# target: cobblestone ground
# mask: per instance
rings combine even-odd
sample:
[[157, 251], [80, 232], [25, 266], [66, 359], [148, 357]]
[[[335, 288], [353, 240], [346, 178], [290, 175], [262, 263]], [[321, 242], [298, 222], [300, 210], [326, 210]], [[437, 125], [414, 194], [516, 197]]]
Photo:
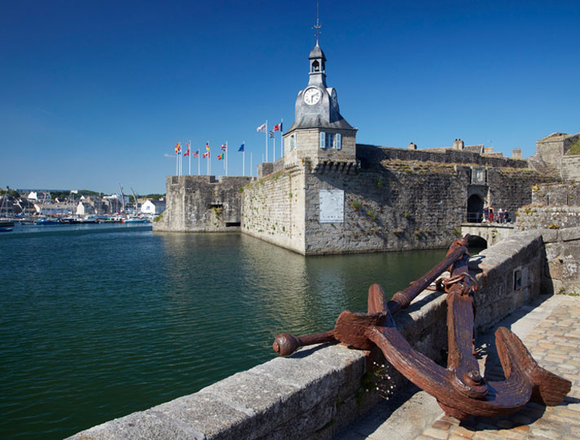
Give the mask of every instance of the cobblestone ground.
[[[531, 402], [522, 410], [509, 416], [495, 418], [473, 417], [463, 421], [444, 416], [440, 417], [418, 438], [422, 440], [442, 439], [457, 440], [463, 439], [486, 440], [509, 439], [580, 439], [580, 298], [562, 297], [558, 306], [544, 319], [522, 340], [540, 366], [571, 381], [572, 388], [564, 402], [554, 407], [546, 407]], [[486, 367], [486, 377], [503, 375], [500, 365], [496, 364]]]

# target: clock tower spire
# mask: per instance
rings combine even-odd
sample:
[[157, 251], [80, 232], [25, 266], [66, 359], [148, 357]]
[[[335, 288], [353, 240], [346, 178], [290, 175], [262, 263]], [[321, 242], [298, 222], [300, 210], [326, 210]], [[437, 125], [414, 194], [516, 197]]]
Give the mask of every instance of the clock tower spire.
[[326, 57], [319, 44], [319, 38], [321, 26], [318, 16], [318, 5], [317, 5], [316, 38], [316, 44], [309, 54], [309, 79], [306, 88], [298, 93], [295, 105], [295, 121], [288, 131], [284, 135], [285, 154], [288, 161], [301, 160], [307, 157], [313, 162], [326, 161], [330, 160], [334, 162], [356, 163], [356, 130], [340, 114], [336, 89], [327, 86], [326, 79]]

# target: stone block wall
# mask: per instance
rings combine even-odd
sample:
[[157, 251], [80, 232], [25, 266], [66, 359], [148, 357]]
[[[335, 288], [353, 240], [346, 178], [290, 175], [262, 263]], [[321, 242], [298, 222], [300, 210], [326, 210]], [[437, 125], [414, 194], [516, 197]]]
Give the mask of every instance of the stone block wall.
[[567, 182], [565, 183], [553, 183], [537, 184], [532, 186], [532, 204], [536, 206], [575, 206], [580, 207], [580, 183]]
[[571, 181], [580, 182], [580, 155], [574, 155], [572, 156], [564, 156], [562, 159], [562, 166], [561, 175], [562, 179]]
[[546, 275], [545, 282], [547, 291], [555, 293], [571, 293], [580, 294], [580, 227], [558, 230], [545, 230], [541, 231], [544, 239], [547, 258], [545, 271]]
[[510, 158], [483, 156], [477, 153], [465, 151], [452, 150], [436, 151], [405, 149], [389, 148], [363, 144], [357, 144], [357, 158], [363, 162], [363, 166], [372, 166], [373, 163], [379, 163], [385, 160], [413, 161], [461, 164], [478, 165], [500, 168], [504, 167], [513, 168], [527, 168], [527, 161]]
[[556, 229], [571, 228], [580, 226], [580, 184], [572, 182], [554, 183], [537, 184], [532, 186], [532, 203], [526, 206], [521, 207], [518, 211], [518, 220], [515, 226], [517, 230], [544, 229]]
[[[375, 386], [400, 388], [407, 382], [387, 364], [384, 369], [377, 369], [373, 360], [384, 363], [375, 350], [370, 352], [350, 349], [337, 345], [321, 345], [304, 348], [288, 358], [276, 358], [266, 363], [237, 374], [194, 393], [137, 413], [90, 428], [69, 438], [73, 440], [111, 440], [132, 438], [165, 439], [223, 439], [242, 438], [247, 440], [284, 439], [326, 440], [332, 438], [347, 425], [372, 407], [379, 399]], [[481, 286], [475, 297], [477, 331], [489, 327], [540, 293], [541, 280], [545, 264], [542, 236], [538, 233], [525, 233], [488, 249], [472, 259], [469, 266]], [[447, 362], [441, 357], [447, 343], [445, 295], [436, 292], [424, 291], [409, 308], [395, 315], [395, 320], [400, 331], [416, 350], [439, 362]], [[392, 379], [385, 379], [386, 371]]]
[[[382, 169], [362, 171], [354, 175], [334, 172], [306, 175], [306, 249], [308, 254], [386, 251], [398, 250], [439, 248], [447, 246], [453, 239], [466, 209], [466, 191], [468, 175], [464, 170], [456, 171], [455, 167], [438, 164], [426, 165], [412, 169], [405, 163], [386, 163]], [[343, 190], [345, 195], [344, 223], [320, 223], [320, 190]]]
[[470, 272], [475, 275], [479, 283], [481, 292], [475, 296], [474, 301], [476, 308], [475, 326], [481, 330], [486, 330], [505, 316], [509, 315], [536, 296], [541, 293], [545, 275], [545, 248], [541, 233], [536, 231], [515, 234], [486, 249], [471, 259], [469, 263]]
[[[356, 154], [357, 147], [355, 139], [356, 130], [352, 130], [352, 133], [333, 129], [314, 129], [304, 129], [288, 132], [285, 136], [285, 160], [288, 165], [302, 163], [305, 158], [310, 158], [314, 165], [320, 160], [341, 161], [354, 161]], [[342, 149], [338, 150], [334, 148], [320, 149], [320, 131], [331, 133], [342, 132]], [[291, 137], [296, 135], [296, 142], [299, 149], [292, 149], [293, 143]]]
[[231, 177], [223, 176], [217, 181], [214, 176], [169, 176], [166, 180], [166, 190], [167, 204], [166, 209], [161, 218], [153, 224], [153, 231], [178, 232], [239, 232], [241, 221], [241, 204], [240, 189], [253, 179], [249, 177]]
[[580, 157], [576, 156], [568, 156], [567, 154], [572, 146], [580, 141], [580, 133], [572, 135], [561, 133], [554, 133], [536, 142], [536, 151], [541, 157], [544, 162], [556, 168], [563, 179], [574, 180], [580, 180], [580, 172], [578, 166], [580, 163]]
[[296, 167], [283, 171], [278, 171], [245, 186], [242, 196], [243, 215], [241, 229], [243, 233], [259, 238], [263, 240], [292, 250], [299, 253], [304, 253], [304, 193], [302, 189], [304, 185], [304, 171]]
[[490, 199], [497, 215], [500, 208], [509, 212], [513, 222], [514, 220], [514, 214], [521, 207], [532, 203], [532, 189], [534, 185], [549, 180], [550, 178], [532, 170], [526, 169], [502, 168], [498, 169], [490, 168], [488, 171], [488, 182], [490, 190]]
[[[243, 217], [243, 232], [307, 255], [440, 248], [448, 246], [458, 234], [461, 223], [466, 217], [468, 196], [471, 185], [471, 166], [441, 162], [390, 160], [368, 162], [363, 167], [335, 165], [314, 168], [306, 158], [302, 163], [260, 179], [244, 190]], [[491, 200], [496, 209], [506, 209], [513, 214], [522, 204], [531, 202], [531, 186], [544, 178], [541, 174], [528, 169], [503, 167], [487, 169], [487, 183]], [[342, 222], [322, 223], [320, 217], [320, 203], [321, 191], [344, 191], [344, 216]], [[380, 149], [371, 148], [371, 154]]]
[[571, 228], [580, 226], [580, 207], [576, 206], [534, 206], [532, 205], [519, 209], [517, 216], [518, 220], [515, 225], [515, 229], [521, 231], [536, 229], [556, 229]]

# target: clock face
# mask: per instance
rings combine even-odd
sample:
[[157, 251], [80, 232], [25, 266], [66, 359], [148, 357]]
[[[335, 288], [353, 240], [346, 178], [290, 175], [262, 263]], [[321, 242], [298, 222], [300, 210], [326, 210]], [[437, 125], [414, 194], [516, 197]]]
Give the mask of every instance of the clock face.
[[321, 97], [321, 92], [319, 89], [315, 88], [308, 88], [304, 93], [304, 102], [308, 105], [314, 105], [320, 101]]

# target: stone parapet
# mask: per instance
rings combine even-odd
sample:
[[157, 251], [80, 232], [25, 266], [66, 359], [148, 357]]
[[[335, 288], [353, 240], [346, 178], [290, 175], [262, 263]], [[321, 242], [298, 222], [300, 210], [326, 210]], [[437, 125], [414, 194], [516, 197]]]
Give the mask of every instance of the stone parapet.
[[580, 226], [580, 206], [540, 206], [530, 205], [519, 209], [517, 213], [517, 221], [514, 225], [516, 229], [521, 231], [535, 229], [555, 229], [572, 228]]
[[571, 182], [559, 183], [538, 183], [532, 186], [532, 204], [536, 205], [551, 206], [575, 206], [580, 207], [580, 184]]
[[[345, 426], [378, 402], [377, 386], [392, 390], [403, 385], [406, 381], [388, 365], [379, 369], [374, 367], [373, 358], [382, 363], [375, 352], [353, 350], [337, 345], [324, 345], [304, 348], [288, 358], [278, 358], [235, 375], [199, 391], [153, 408], [96, 426], [71, 437], [72, 440], [157, 439], [313, 439], [330, 439]], [[475, 297], [477, 330], [487, 328], [539, 294], [545, 263], [542, 235], [538, 232], [522, 233], [473, 257], [469, 265], [482, 287]], [[445, 294], [425, 291], [405, 311], [395, 315], [398, 328], [415, 349], [438, 361], [447, 343]]]
[[417, 161], [428, 162], [463, 164], [481, 165], [500, 168], [504, 167], [515, 168], [527, 168], [527, 161], [509, 158], [484, 156], [478, 153], [459, 150], [428, 151], [424, 150], [406, 149], [382, 147], [364, 144], [357, 144], [357, 158], [362, 161], [363, 166], [371, 166], [385, 160]]
[[546, 249], [547, 268], [546, 277], [544, 281], [546, 290], [551, 293], [571, 293], [580, 294], [580, 227], [557, 230], [545, 230], [541, 231], [544, 238]]
[[252, 177], [233, 177], [223, 176], [217, 179], [213, 176], [191, 176], [169, 176], [166, 180], [167, 207], [160, 219], [153, 224], [153, 230], [157, 232], [239, 232], [241, 223], [241, 200], [240, 193], [243, 186], [252, 181]]

